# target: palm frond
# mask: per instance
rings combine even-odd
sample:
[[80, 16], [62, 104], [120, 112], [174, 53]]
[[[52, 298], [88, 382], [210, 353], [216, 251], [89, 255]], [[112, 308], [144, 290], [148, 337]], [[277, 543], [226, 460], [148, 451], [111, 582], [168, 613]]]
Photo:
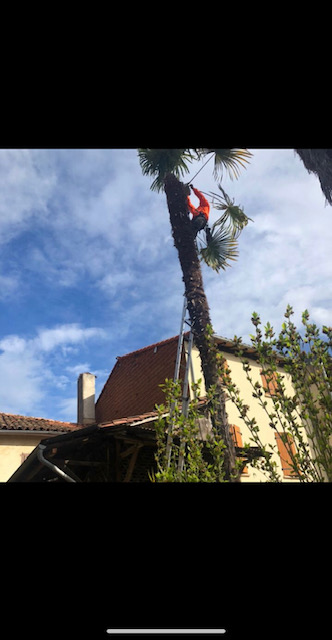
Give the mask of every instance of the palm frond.
[[332, 149], [294, 149], [301, 159], [305, 167], [309, 173], [313, 172], [319, 179], [322, 191], [328, 203], [332, 206]]
[[228, 228], [221, 227], [217, 230], [212, 229], [210, 238], [205, 247], [198, 248], [199, 254], [201, 261], [204, 261], [207, 265], [217, 272], [221, 269], [225, 270], [230, 265], [226, 262], [229, 260], [236, 260], [238, 256], [237, 243], [237, 239], [241, 231], [236, 229], [234, 233]]
[[213, 229], [219, 226], [224, 226], [227, 222], [231, 229], [237, 229], [242, 230], [247, 225], [249, 220], [252, 221], [244, 212], [243, 208], [234, 204], [234, 198], [232, 201], [219, 183], [218, 187], [222, 194], [221, 195], [211, 192], [212, 202], [213, 207], [218, 210], [224, 211], [223, 215], [215, 222], [212, 228]]
[[222, 179], [224, 170], [227, 171], [231, 179], [239, 177], [241, 168], [246, 168], [246, 166], [253, 154], [246, 149], [240, 149], [235, 148], [231, 149], [193, 149], [199, 156], [206, 155], [210, 153], [215, 153], [214, 176], [216, 180]]
[[168, 173], [173, 173], [179, 179], [190, 170], [187, 163], [192, 161], [194, 158], [189, 149], [145, 149], [139, 148], [138, 153], [139, 161], [143, 175], [154, 176], [155, 178], [151, 186], [151, 190], [159, 191], [164, 188], [164, 179]]

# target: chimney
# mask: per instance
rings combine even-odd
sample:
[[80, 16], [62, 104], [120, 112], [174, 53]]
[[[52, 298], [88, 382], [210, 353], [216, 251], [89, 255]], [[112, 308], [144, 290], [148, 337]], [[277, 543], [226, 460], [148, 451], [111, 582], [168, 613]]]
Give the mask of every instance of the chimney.
[[81, 373], [78, 378], [77, 385], [77, 422], [87, 426], [95, 423], [95, 375], [90, 373]]

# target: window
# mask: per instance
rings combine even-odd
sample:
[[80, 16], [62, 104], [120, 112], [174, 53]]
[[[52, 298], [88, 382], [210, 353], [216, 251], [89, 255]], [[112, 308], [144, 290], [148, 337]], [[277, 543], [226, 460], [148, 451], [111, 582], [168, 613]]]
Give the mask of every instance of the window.
[[[240, 429], [241, 428], [236, 425], [232, 424], [230, 426], [230, 430], [231, 436], [236, 447], [243, 447], [242, 435]], [[242, 471], [241, 475], [248, 475], [248, 470], [247, 466], [245, 466]], [[239, 458], [242, 459], [244, 458]]]
[[297, 476], [293, 469], [293, 464], [290, 452], [290, 450], [294, 456], [296, 454], [296, 450], [295, 445], [293, 439], [291, 435], [285, 432], [281, 433], [275, 433], [276, 440], [280, 457], [283, 474], [284, 478], [293, 478]]
[[278, 388], [277, 376], [276, 372], [271, 372], [267, 374], [263, 373], [263, 370], [261, 370], [260, 373], [262, 380], [262, 382], [263, 388], [266, 394], [270, 396], [276, 395]]

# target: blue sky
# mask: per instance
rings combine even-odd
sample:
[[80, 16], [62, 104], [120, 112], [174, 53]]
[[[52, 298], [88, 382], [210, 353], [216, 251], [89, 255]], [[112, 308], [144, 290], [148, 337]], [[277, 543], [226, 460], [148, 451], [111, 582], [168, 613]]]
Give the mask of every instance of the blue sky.
[[[97, 374], [96, 389], [98, 396], [119, 355], [178, 334], [183, 300], [183, 281], [171, 235], [165, 195], [150, 192], [150, 178], [142, 176], [135, 149], [0, 149], [0, 411], [63, 420], [76, 421], [76, 383], [79, 372], [88, 371]], [[292, 149], [252, 149], [253, 158], [238, 180], [223, 179], [222, 186], [254, 221], [242, 233], [239, 244], [239, 259], [225, 272], [218, 274], [203, 267], [203, 276], [215, 332], [225, 337], [242, 336], [247, 343], [252, 329], [250, 318], [253, 311], [259, 312], [264, 323], [269, 320], [276, 330], [280, 329], [287, 303], [296, 310], [295, 322], [300, 323], [301, 312], [308, 307], [312, 321], [332, 326], [332, 242], [331, 207], [326, 205], [317, 177], [308, 174]], [[217, 191], [210, 162], [193, 181], [196, 187], [205, 191]], [[194, 163], [187, 180], [203, 165]], [[219, 214], [212, 209], [210, 216], [212, 224]]]

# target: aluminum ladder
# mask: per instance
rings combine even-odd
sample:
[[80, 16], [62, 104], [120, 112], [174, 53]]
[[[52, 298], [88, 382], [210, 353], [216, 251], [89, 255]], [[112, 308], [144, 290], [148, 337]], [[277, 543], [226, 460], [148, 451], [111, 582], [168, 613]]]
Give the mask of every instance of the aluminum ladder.
[[[187, 417], [189, 410], [190, 395], [189, 384], [189, 371], [190, 371], [192, 382], [194, 382], [194, 372], [192, 360], [193, 335], [190, 318], [186, 319], [187, 309], [187, 299], [184, 294], [184, 301], [182, 313], [180, 329], [177, 348], [177, 352], [174, 376], [173, 380], [175, 382], [179, 380], [184, 341], [184, 337], [187, 330], [186, 325], [190, 327], [190, 331], [188, 339], [187, 348], [185, 351], [186, 360], [184, 378], [182, 388], [182, 395], [181, 414]], [[173, 438], [172, 434], [174, 425], [172, 417], [175, 407], [175, 403], [172, 403], [170, 411], [170, 419], [168, 428], [166, 448], [166, 458], [168, 467], [170, 466], [171, 454], [171, 449]], [[180, 454], [178, 462], [178, 471], [182, 471], [184, 466], [184, 457]]]

